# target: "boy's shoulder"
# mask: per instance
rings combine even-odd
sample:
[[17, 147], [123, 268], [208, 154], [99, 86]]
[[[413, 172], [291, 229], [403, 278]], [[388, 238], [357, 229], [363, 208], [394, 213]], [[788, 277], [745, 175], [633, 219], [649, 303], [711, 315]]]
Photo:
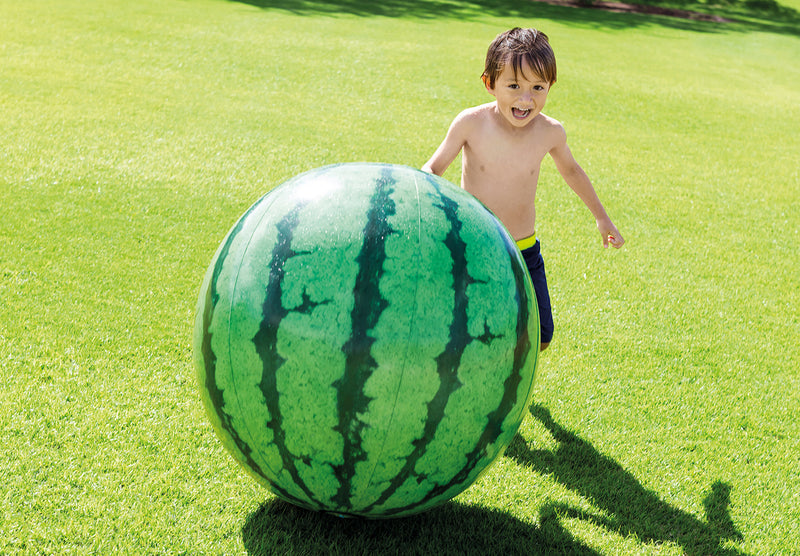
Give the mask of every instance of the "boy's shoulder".
[[456, 118], [456, 120], [468, 122], [475, 122], [490, 118], [494, 112], [497, 104], [494, 102], [484, 104], [467, 108], [461, 111]]
[[537, 114], [537, 118], [536, 124], [538, 129], [542, 130], [549, 137], [556, 142], [561, 142], [566, 141], [566, 132], [561, 122], [543, 113]]
[[538, 113], [536, 117], [535, 123], [537, 127], [547, 129], [551, 131], [558, 131], [563, 130], [563, 126], [561, 122], [543, 113]]
[[462, 111], [462, 113], [481, 114], [486, 114], [493, 113], [496, 109], [497, 105], [496, 101], [490, 102], [468, 108]]

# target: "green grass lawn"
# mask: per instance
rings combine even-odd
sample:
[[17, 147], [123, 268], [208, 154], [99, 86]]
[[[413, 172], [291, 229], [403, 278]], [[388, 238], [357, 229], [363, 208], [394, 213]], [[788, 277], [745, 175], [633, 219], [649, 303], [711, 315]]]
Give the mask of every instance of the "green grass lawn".
[[[120, 0], [0, 0], [0, 364], [4, 387], [0, 391], [0, 554], [381, 554], [800, 554], [800, 165], [800, 39], [797, 0], [774, 6], [750, 1], [735, 7], [747, 14], [737, 23], [719, 24], [498, 1], [332, 1]], [[344, 520], [294, 509], [259, 487], [225, 452], [208, 423], [197, 393], [190, 350], [195, 304], [203, 273], [221, 239], [243, 211], [267, 190], [303, 170], [340, 161], [383, 161], [419, 166], [427, 160], [460, 108], [490, 100], [479, 79], [487, 45], [498, 32], [519, 24], [547, 31], [559, 61], [559, 77], [545, 111], [565, 124], [572, 147], [628, 242], [621, 251], [603, 251], [591, 215], [546, 162], [540, 184], [537, 214], [558, 329], [552, 346], [541, 358], [531, 413], [508, 452], [475, 485], [451, 502], [418, 517], [382, 522]], [[445, 176], [459, 181], [457, 163]]]

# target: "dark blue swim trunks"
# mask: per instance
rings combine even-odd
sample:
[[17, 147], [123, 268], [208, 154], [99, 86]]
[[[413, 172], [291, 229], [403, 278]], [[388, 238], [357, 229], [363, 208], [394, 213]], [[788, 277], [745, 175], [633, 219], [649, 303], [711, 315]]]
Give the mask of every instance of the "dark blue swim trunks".
[[540, 250], [540, 243], [538, 239], [533, 246], [521, 251], [530, 275], [537, 299], [541, 330], [541, 343], [549, 343], [552, 339], [554, 331], [554, 325], [550, 298], [546, 279], [544, 263]]

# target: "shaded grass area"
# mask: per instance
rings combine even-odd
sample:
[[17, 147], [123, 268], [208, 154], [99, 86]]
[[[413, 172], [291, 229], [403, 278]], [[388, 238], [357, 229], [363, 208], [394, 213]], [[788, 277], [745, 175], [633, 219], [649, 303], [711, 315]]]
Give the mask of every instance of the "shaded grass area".
[[267, 9], [276, 9], [304, 15], [328, 15], [345, 14], [366, 17], [373, 16], [430, 19], [444, 17], [455, 17], [466, 20], [479, 20], [483, 17], [543, 18], [595, 27], [620, 28], [654, 25], [714, 33], [721, 26], [730, 29], [753, 30], [800, 34], [800, 13], [796, 8], [770, 0], [631, 0], [630, 4], [719, 16], [726, 21], [698, 21], [689, 14], [657, 17], [629, 14], [622, 16], [603, 10], [601, 4], [589, 0], [574, 2], [580, 9], [549, 5], [533, 0], [518, 1], [510, 0], [389, 0], [382, 2], [371, 2], [364, 0], [336, 0], [329, 2], [318, 0], [234, 0]]
[[422, 515], [387, 521], [370, 521], [358, 519], [344, 519], [329, 515], [315, 513], [300, 509], [280, 501], [269, 501], [249, 515], [243, 529], [243, 542], [248, 553], [254, 555], [303, 554], [326, 554], [346, 556], [353, 554], [406, 554], [479, 555], [492, 554], [525, 555], [573, 554], [593, 555], [599, 553], [572, 536], [556, 519], [547, 519], [540, 525], [523, 521], [505, 511], [464, 505], [451, 501]]

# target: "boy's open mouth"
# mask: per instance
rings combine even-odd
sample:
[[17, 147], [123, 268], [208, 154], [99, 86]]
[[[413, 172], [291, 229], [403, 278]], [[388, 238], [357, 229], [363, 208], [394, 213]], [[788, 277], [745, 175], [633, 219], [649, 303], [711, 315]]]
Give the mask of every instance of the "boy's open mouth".
[[512, 114], [515, 118], [519, 119], [523, 119], [527, 117], [531, 111], [530, 109], [521, 109], [514, 107], [512, 107]]

